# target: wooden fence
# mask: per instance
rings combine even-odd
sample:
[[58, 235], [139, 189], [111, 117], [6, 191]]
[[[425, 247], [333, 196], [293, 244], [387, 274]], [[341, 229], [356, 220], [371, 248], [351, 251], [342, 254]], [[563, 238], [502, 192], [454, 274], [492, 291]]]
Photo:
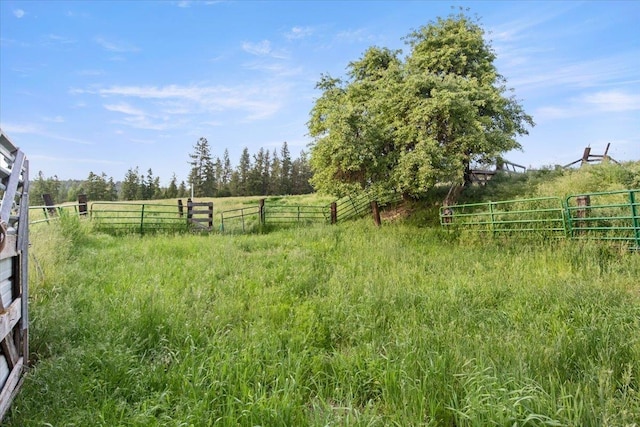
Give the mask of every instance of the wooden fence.
[[0, 421], [2, 420], [20, 387], [28, 360], [28, 229], [29, 225], [28, 216], [28, 189], [29, 185], [28, 170], [28, 161], [22, 151], [16, 147], [0, 129], [0, 190], [2, 197], [0, 208], [0, 383]]

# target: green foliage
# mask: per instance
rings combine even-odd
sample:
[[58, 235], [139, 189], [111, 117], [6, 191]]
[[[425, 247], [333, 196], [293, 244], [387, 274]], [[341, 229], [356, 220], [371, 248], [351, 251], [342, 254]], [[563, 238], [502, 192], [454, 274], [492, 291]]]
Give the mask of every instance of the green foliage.
[[360, 60], [349, 64], [349, 82], [324, 75], [316, 87], [324, 92], [313, 107], [308, 127], [314, 140], [311, 162], [314, 173], [312, 183], [317, 190], [340, 196], [376, 185], [414, 196], [422, 195], [439, 182], [462, 181], [471, 162], [493, 159], [503, 152], [520, 147], [514, 136], [525, 134], [533, 122], [513, 96], [507, 96], [504, 78], [498, 74], [493, 63], [495, 55], [484, 38], [482, 28], [463, 14], [434, 22], [410, 34], [406, 39], [412, 51], [403, 63], [398, 57], [400, 52], [376, 47], [369, 48]]
[[77, 425], [248, 425], [634, 425], [640, 418], [640, 347], [636, 336], [640, 323], [640, 257], [597, 245], [569, 242], [529, 245], [502, 239], [484, 242], [463, 240], [432, 229], [399, 224], [375, 228], [369, 219], [346, 226], [309, 227], [248, 236], [212, 236], [112, 237], [93, 233], [72, 239], [53, 223], [34, 229], [32, 252], [45, 275], [32, 270], [30, 311], [33, 366], [4, 423], [8, 426]]

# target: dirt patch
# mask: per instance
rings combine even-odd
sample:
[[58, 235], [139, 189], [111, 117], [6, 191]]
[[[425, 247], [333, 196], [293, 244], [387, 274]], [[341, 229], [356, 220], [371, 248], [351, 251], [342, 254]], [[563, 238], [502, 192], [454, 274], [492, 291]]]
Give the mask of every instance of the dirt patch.
[[381, 220], [386, 221], [393, 221], [405, 219], [409, 217], [415, 211], [408, 204], [404, 203], [400, 203], [390, 207], [385, 207], [380, 213]]

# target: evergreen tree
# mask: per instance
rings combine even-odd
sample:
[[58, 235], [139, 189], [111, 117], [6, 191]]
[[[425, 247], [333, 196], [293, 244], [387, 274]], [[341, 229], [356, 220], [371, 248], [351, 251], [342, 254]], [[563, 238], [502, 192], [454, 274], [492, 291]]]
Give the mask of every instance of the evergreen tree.
[[176, 173], [173, 173], [169, 185], [166, 190], [165, 194], [165, 198], [171, 199], [179, 197], [178, 194], [177, 178], [175, 174]]
[[291, 174], [292, 170], [292, 163], [291, 156], [289, 151], [287, 142], [285, 140], [281, 148], [280, 156], [281, 160], [280, 177], [280, 194], [291, 194], [292, 192]]
[[193, 153], [189, 154], [191, 169], [188, 179], [193, 189], [194, 196], [199, 197], [210, 196], [215, 186], [215, 179], [209, 143], [206, 138], [202, 137], [195, 144]]
[[245, 147], [242, 152], [237, 170], [237, 174], [236, 195], [240, 196], [244, 196], [249, 195], [249, 183], [251, 168], [250, 154], [249, 153], [248, 148]]
[[189, 193], [185, 183], [185, 181], [181, 181], [180, 185], [178, 187], [178, 192], [177, 196], [178, 198], [182, 198], [189, 197]]
[[140, 180], [139, 176], [138, 167], [134, 169], [129, 169], [126, 173], [123, 181], [121, 187], [121, 191], [120, 198], [123, 200], [135, 200], [138, 193], [138, 188], [140, 185]]
[[60, 203], [66, 200], [60, 200], [60, 196], [59, 194], [61, 185], [56, 175], [49, 178], [45, 178], [42, 171], [39, 171], [36, 179], [31, 182], [30, 195], [31, 193], [30, 202], [31, 205], [43, 205], [44, 201], [42, 196], [45, 194], [50, 194], [54, 204]]
[[273, 151], [270, 170], [269, 189], [269, 194], [279, 195], [283, 194], [281, 183], [281, 162], [278, 156], [278, 152], [275, 148]]
[[292, 188], [292, 194], [307, 194], [313, 192], [313, 188], [311, 185], [310, 180], [312, 176], [312, 171], [308, 160], [307, 155], [304, 151], [301, 151], [300, 155], [292, 164], [291, 182]]

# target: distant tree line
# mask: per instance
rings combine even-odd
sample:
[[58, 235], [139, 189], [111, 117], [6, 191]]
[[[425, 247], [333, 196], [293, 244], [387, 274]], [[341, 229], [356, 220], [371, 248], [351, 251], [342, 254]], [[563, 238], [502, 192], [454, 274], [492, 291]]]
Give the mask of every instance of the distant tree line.
[[167, 187], [160, 186], [160, 177], [154, 175], [150, 167], [146, 173], [141, 173], [138, 167], [128, 169], [122, 181], [116, 181], [103, 172], [98, 175], [91, 171], [85, 180], [60, 180], [57, 176], [47, 177], [40, 171], [35, 179], [31, 180], [30, 195], [30, 205], [43, 205], [42, 194], [50, 194], [55, 204], [71, 201], [76, 201], [79, 194], [86, 194], [89, 200], [113, 201], [122, 200], [152, 200], [190, 197], [193, 191], [194, 197], [217, 197], [269, 195], [304, 194], [314, 191], [309, 183], [311, 171], [306, 152], [302, 151], [297, 159], [292, 159], [286, 142], [277, 150], [270, 151], [260, 148], [257, 153], [250, 155], [248, 148], [244, 148], [237, 167], [232, 167], [227, 148], [221, 158], [212, 156], [210, 146], [206, 138], [199, 138], [189, 156], [190, 171], [187, 182], [178, 182], [174, 172]]

